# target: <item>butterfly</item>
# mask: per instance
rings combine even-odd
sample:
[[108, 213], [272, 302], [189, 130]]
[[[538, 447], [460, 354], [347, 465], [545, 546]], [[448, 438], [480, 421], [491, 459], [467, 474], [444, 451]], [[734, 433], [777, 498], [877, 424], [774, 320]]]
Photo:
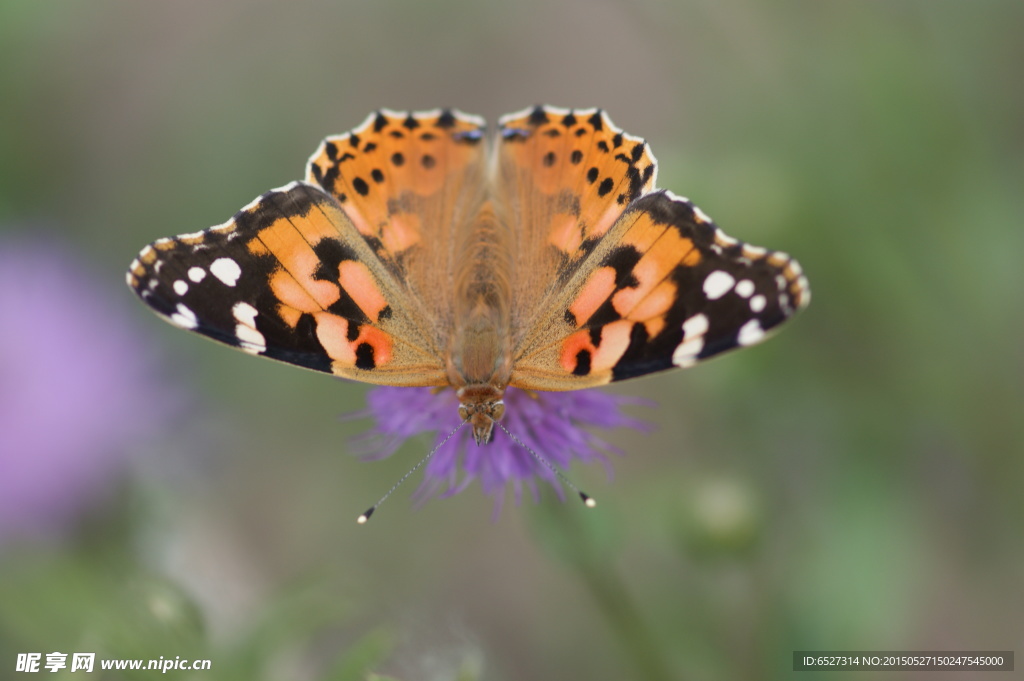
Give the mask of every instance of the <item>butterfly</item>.
[[726, 235], [691, 201], [655, 187], [657, 164], [648, 143], [617, 128], [601, 109], [573, 110], [539, 106], [499, 118], [496, 133], [488, 136], [483, 118], [450, 109], [413, 113], [378, 110], [351, 132], [326, 138], [307, 163], [305, 179], [262, 194], [225, 223], [203, 231], [160, 239], [145, 247], [130, 265], [126, 282], [142, 301], [170, 323], [256, 355], [371, 384], [452, 388], [457, 392], [460, 418], [471, 425], [476, 444], [488, 443], [505, 411], [503, 396], [509, 386], [539, 392], [588, 388], [673, 368], [688, 367], [733, 348], [753, 345], [810, 301], [809, 285], [797, 262], [784, 253], [746, 244]]

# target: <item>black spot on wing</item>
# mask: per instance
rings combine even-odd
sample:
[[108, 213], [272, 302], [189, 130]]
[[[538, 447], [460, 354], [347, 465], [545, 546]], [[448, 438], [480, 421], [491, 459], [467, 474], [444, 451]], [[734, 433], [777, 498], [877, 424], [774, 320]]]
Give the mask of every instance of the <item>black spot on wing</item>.
[[451, 128], [456, 126], [456, 118], [450, 109], [444, 109], [436, 122], [436, 126], [442, 128]]
[[275, 359], [326, 373], [332, 373], [331, 359], [317, 337], [315, 320], [312, 315], [303, 312], [294, 329], [288, 328], [284, 335], [273, 332], [261, 326], [260, 317], [257, 317], [257, 327], [268, 341], [267, 349], [262, 355]]
[[633, 245], [624, 245], [614, 248], [605, 258], [602, 265], [612, 267], [615, 272], [615, 281], [616, 291], [626, 287], [636, 287], [639, 283], [634, 274], [634, 268], [643, 255]]
[[630, 341], [626, 351], [620, 359], [612, 369], [612, 381], [617, 381], [644, 375], [673, 367], [672, 354], [679, 341], [669, 342], [665, 339], [655, 340], [650, 338], [645, 326], [641, 323], [633, 324], [630, 335]]
[[358, 345], [356, 349], [356, 359], [355, 364], [356, 368], [364, 370], [370, 370], [376, 368], [373, 346], [365, 342]]
[[576, 364], [572, 372], [573, 375], [582, 376], [590, 375], [592, 363], [592, 357], [590, 351], [586, 349], [582, 349], [577, 354], [575, 358]]
[[368, 323], [369, 319], [339, 282], [339, 267], [342, 262], [356, 259], [355, 252], [336, 239], [323, 239], [312, 248], [319, 261], [313, 275], [314, 280], [328, 281], [338, 286], [340, 294], [339, 298], [327, 308], [327, 311], [358, 323]]
[[529, 123], [533, 125], [541, 125], [549, 122], [548, 115], [542, 106], [536, 106], [531, 112], [528, 119]]

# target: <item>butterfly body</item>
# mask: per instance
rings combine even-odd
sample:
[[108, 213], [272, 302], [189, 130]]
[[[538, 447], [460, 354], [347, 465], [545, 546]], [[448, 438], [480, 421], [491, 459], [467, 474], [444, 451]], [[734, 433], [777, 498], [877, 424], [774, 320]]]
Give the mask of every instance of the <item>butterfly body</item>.
[[128, 271], [127, 282], [143, 301], [171, 323], [249, 352], [363, 382], [399, 386], [440, 386], [454, 389], [477, 442], [488, 442], [505, 408], [502, 398], [507, 387], [549, 391], [574, 390], [692, 364], [732, 348], [753, 344], [809, 302], [809, 289], [798, 264], [786, 254], [748, 245], [725, 235], [689, 201], [655, 188], [656, 162], [647, 143], [618, 130], [603, 112], [536, 107], [500, 119], [496, 135], [488, 141], [482, 119], [450, 110], [419, 113], [376, 112], [351, 133], [327, 138], [309, 160], [305, 180], [265, 193], [223, 224], [205, 231], [159, 240], [143, 249]]

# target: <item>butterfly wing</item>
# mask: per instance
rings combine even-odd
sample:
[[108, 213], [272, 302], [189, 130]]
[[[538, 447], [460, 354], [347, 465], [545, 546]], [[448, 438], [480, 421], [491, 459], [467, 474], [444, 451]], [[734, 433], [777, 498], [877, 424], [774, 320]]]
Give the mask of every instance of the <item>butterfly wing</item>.
[[406, 114], [379, 111], [353, 132], [326, 139], [307, 165], [307, 179], [264, 194], [225, 223], [206, 231], [159, 240], [144, 249], [128, 270], [127, 282], [143, 301], [171, 323], [251, 353], [366, 382], [393, 385], [446, 385], [445, 332], [435, 319], [445, 316], [443, 293], [424, 289], [423, 263], [434, 256], [445, 220], [462, 221], [463, 196], [481, 193], [481, 121], [455, 112]]
[[664, 191], [654, 191], [656, 161], [645, 143], [618, 130], [604, 114], [539, 108], [502, 120], [499, 164], [509, 198], [505, 205], [519, 206], [509, 219], [521, 220], [532, 246], [523, 250], [545, 254], [539, 264], [549, 271], [533, 275], [551, 283], [522, 316], [529, 323], [517, 333], [510, 385], [545, 390], [567, 390], [602, 384], [675, 367], [686, 367], [735, 347], [753, 344], [809, 301], [809, 289], [798, 264], [786, 255], [742, 243], [724, 234], [691, 202]]

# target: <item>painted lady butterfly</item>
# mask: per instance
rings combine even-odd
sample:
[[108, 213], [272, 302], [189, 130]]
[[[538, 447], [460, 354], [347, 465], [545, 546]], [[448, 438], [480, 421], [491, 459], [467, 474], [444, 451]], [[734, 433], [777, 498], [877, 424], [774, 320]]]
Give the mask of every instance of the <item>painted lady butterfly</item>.
[[205, 231], [158, 240], [143, 249], [128, 271], [127, 282], [143, 301], [171, 323], [254, 354], [363, 382], [396, 386], [444, 386], [457, 391], [460, 417], [470, 423], [478, 445], [489, 441], [505, 407], [502, 399], [507, 386], [551, 392], [586, 388], [676, 367], [687, 367], [732, 348], [754, 344], [810, 301], [808, 285], [797, 262], [783, 253], [749, 245], [725, 235], [692, 202], [655, 188], [656, 162], [646, 142], [617, 129], [603, 111], [537, 107], [500, 118], [496, 138], [487, 139], [483, 119], [451, 110], [416, 113], [376, 112], [354, 131], [326, 139], [308, 161], [306, 179], [263, 194], [225, 223]]

